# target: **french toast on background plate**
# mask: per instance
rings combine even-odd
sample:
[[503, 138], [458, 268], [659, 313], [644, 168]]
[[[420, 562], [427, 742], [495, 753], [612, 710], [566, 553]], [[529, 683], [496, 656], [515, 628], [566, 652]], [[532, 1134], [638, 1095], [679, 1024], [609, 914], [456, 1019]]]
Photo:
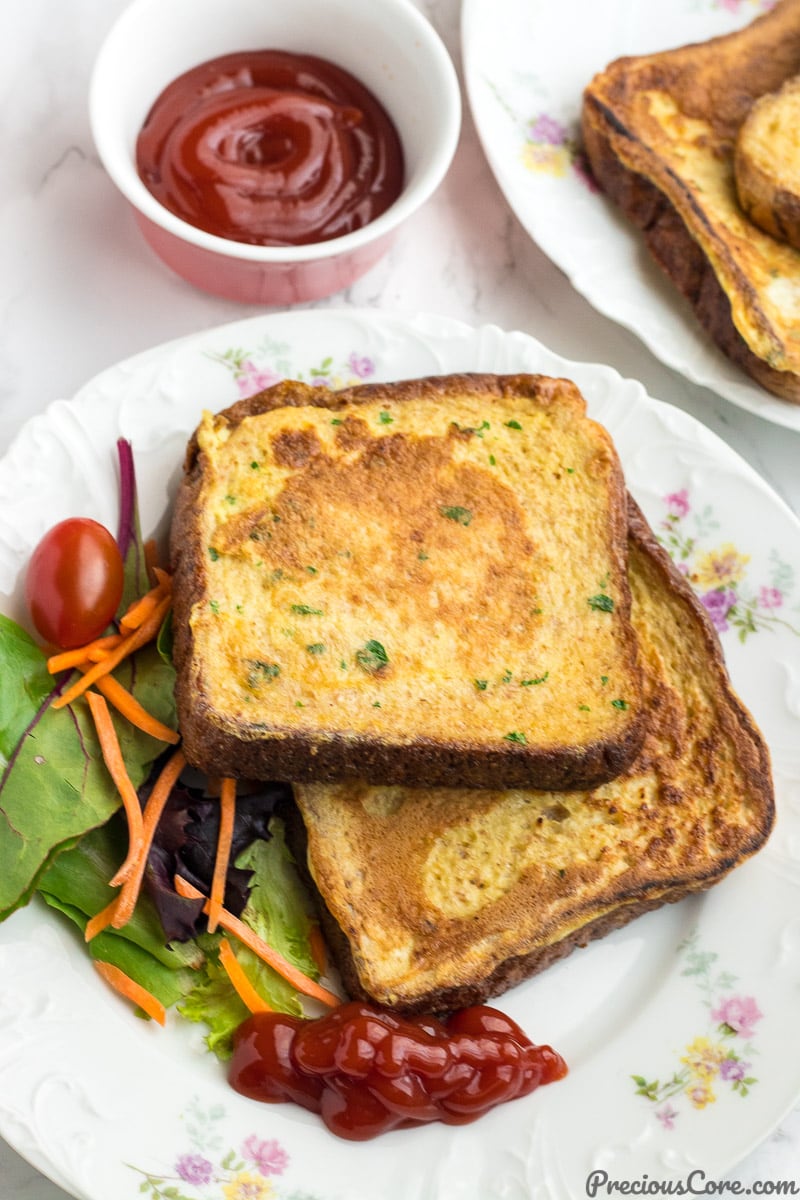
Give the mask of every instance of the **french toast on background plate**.
[[338, 391], [286, 381], [203, 421], [190, 445], [172, 528], [177, 703], [187, 759], [208, 772], [264, 779], [329, 781], [343, 778], [423, 786], [586, 788], [617, 776], [634, 757], [643, 739], [645, 718], [628, 580], [626, 491], [620, 463], [608, 432], [586, 416], [585, 401], [573, 383], [541, 376], [452, 375]]
[[318, 892], [323, 926], [349, 994], [413, 1012], [456, 1008], [492, 997], [641, 914], [714, 885], [765, 843], [774, 822], [774, 800], [768, 751], [759, 731], [731, 688], [715, 630], [690, 585], [656, 541], [637, 506], [631, 500], [629, 572], [633, 595], [632, 614], [643, 662], [649, 726], [639, 757], [619, 778], [590, 791], [562, 793], [518, 789], [495, 790], [380, 788], [356, 782], [294, 785], [300, 820], [290, 821], [290, 837]]
[[692, 306], [701, 325], [721, 350], [771, 393], [800, 404], [800, 251], [758, 228], [739, 204], [733, 165], [737, 135], [755, 101], [800, 71], [800, 0], [783, 0], [742, 30], [704, 42], [652, 54], [618, 58], [588, 84], [583, 96], [582, 135], [592, 171], [602, 188], [641, 232], [651, 254]]
[[757, 100], [737, 134], [734, 162], [737, 192], [741, 206], [753, 222], [768, 233], [800, 250], [800, 75], [794, 75], [778, 91], [768, 93]]

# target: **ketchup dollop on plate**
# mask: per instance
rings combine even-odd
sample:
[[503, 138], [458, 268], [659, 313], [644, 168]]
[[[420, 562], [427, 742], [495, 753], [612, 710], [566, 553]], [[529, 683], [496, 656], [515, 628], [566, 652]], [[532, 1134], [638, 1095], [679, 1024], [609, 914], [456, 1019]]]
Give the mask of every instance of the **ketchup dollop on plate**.
[[396, 1127], [434, 1121], [455, 1125], [468, 1123], [499, 1103], [527, 1095], [541, 1085], [558, 1080], [568, 1072], [563, 1058], [547, 1045], [534, 1045], [514, 1021], [489, 1005], [461, 1009], [444, 1021], [431, 1016], [404, 1018], [386, 1010], [352, 1000], [314, 1020], [275, 1012], [253, 1014], [236, 1032], [229, 1078], [234, 1089], [250, 1098], [267, 1102], [292, 1101], [320, 1115], [333, 1134], [352, 1140], [365, 1140]]
[[190, 224], [226, 239], [259, 245], [290, 246], [325, 241], [342, 236], [374, 220], [394, 202], [403, 187], [403, 150], [394, 124], [373, 94], [348, 72], [324, 59], [276, 50], [233, 53], [206, 62], [177, 77], [157, 98], [138, 137], [136, 151], [138, 173], [145, 185], [162, 205]]

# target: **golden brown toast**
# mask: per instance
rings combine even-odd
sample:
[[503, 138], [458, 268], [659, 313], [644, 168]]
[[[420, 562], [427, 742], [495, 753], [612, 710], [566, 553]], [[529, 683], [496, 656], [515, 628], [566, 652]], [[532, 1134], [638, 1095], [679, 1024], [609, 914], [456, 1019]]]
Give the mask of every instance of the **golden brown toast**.
[[654, 258], [690, 302], [702, 326], [723, 351], [768, 390], [788, 400], [800, 403], [800, 252], [759, 229], [746, 215], [737, 198], [734, 171], [734, 150], [738, 132], [756, 98], [780, 88], [785, 80], [800, 71], [800, 0], [784, 0], [741, 31], [693, 45], [650, 55], [617, 59], [593, 79], [583, 95], [582, 135], [593, 173], [609, 196], [641, 231]]
[[655, 540], [638, 508], [631, 504], [630, 568], [634, 620], [645, 665], [645, 691], [651, 722], [639, 757], [621, 778], [586, 793], [554, 793], [517, 789], [484, 791], [368, 787], [359, 783], [294, 786], [308, 850], [296, 846], [321, 894], [323, 923], [350, 994], [409, 1011], [450, 1009], [485, 1000], [645, 912], [711, 886], [763, 845], [773, 824], [774, 806], [768, 751], [756, 727], [731, 688], [716, 633], [690, 586]]
[[792, 77], [776, 92], [769, 93], [756, 101], [740, 129], [736, 141], [734, 162], [737, 193], [740, 204], [752, 222], [768, 233], [800, 250], [800, 75]]
[[585, 403], [574, 383], [537, 376], [471, 375], [362, 386], [337, 393], [288, 381], [204, 420], [191, 444], [173, 523], [175, 661], [180, 722], [188, 760], [210, 773], [288, 780], [357, 778], [379, 783], [485, 786], [585, 787], [618, 774], [638, 750], [645, 729], [627, 573], [625, 488], [619, 462], [608, 432], [586, 416]]

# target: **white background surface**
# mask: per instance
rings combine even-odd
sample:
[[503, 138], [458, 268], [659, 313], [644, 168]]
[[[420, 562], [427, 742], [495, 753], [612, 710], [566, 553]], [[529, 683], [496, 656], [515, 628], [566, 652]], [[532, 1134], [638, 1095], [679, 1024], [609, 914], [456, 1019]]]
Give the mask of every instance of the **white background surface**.
[[[163, 268], [141, 241], [127, 210], [97, 161], [89, 132], [85, 97], [95, 51], [125, 0], [74, 0], [62, 5], [46, 0], [28, 0], [24, 6], [0, 5], [0, 158], [4, 184], [0, 193], [0, 455], [26, 419], [58, 397], [69, 397], [97, 371], [154, 344], [258, 312], [193, 291]], [[800, 434], [766, 422], [685, 381], [657, 362], [630, 334], [595, 313], [527, 237], [501, 195], [480, 148], [465, 104], [464, 128], [456, 160], [440, 192], [403, 232], [389, 257], [349, 291], [317, 307], [351, 305], [408, 313], [426, 311], [528, 332], [570, 359], [605, 362], [643, 382], [651, 395], [691, 412], [741, 453], [795, 510], [800, 513]], [[795, 1111], [733, 1176], [747, 1186], [757, 1181], [800, 1181], [800, 1111]], [[65, 1194], [27, 1165], [0, 1140], [0, 1200], [64, 1200]], [[459, 0], [420, 0], [460, 67]]]

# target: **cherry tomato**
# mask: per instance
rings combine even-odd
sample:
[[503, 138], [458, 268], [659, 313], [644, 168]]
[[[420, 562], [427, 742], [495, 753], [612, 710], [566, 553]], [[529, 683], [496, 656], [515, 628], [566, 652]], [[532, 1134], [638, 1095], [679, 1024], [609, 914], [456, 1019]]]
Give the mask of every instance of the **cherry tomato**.
[[79, 646], [101, 635], [115, 614], [123, 592], [123, 563], [116, 541], [109, 531], [98, 522], [85, 518], [71, 518], [58, 523], [43, 538], [32, 555], [27, 572], [25, 590], [27, 603], [35, 628], [47, 642], [64, 649]]

